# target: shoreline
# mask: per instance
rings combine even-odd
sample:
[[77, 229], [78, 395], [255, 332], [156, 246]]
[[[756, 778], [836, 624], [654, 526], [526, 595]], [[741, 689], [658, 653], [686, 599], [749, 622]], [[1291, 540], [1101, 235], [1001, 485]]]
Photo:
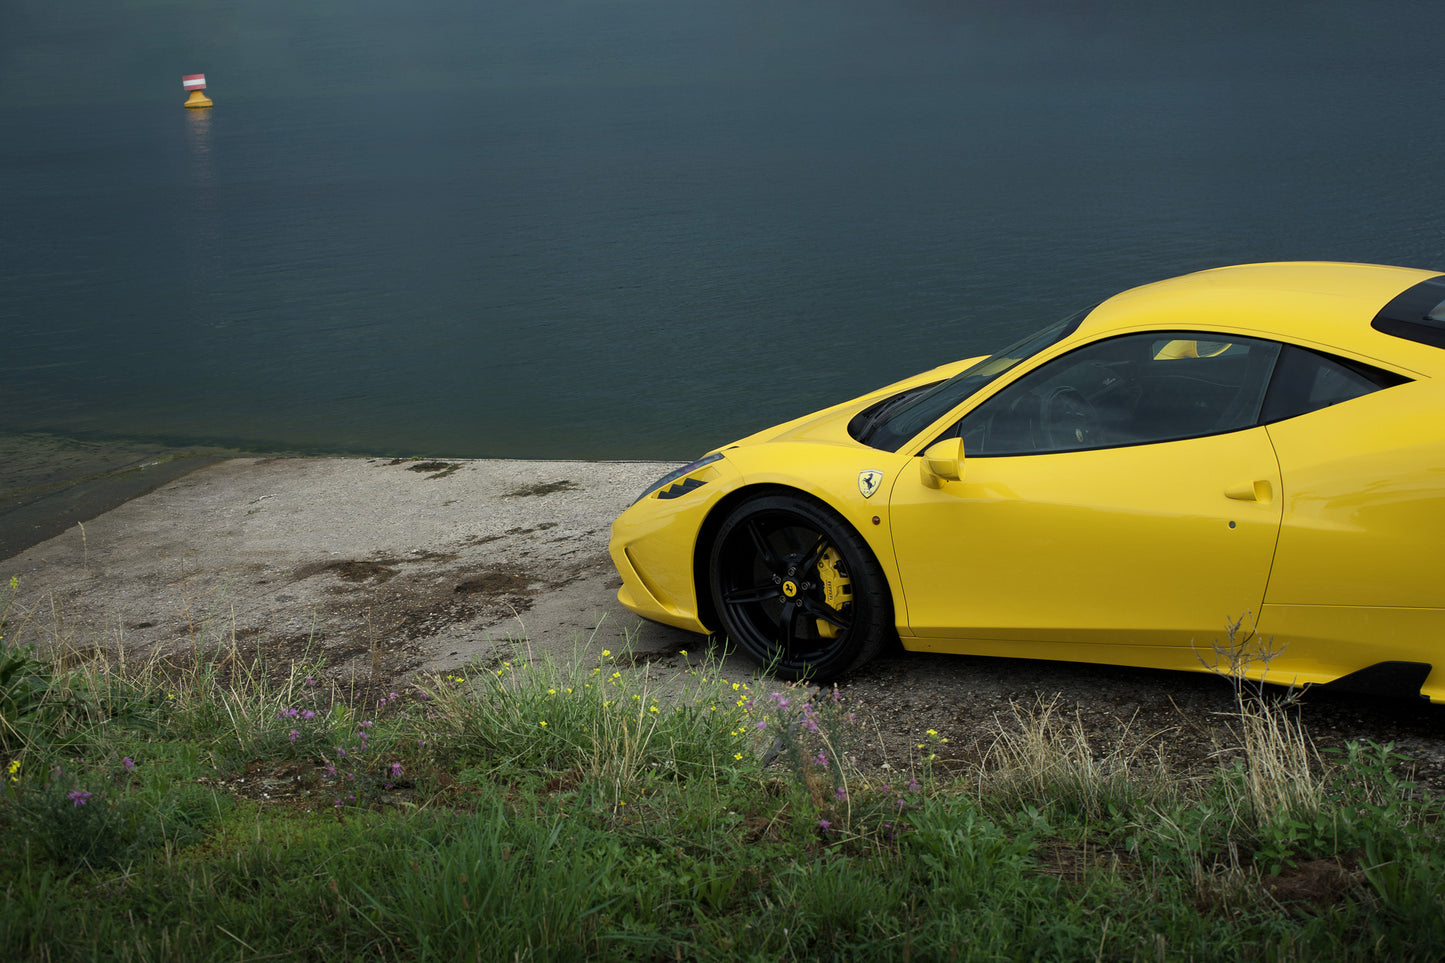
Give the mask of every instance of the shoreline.
[[0, 561], [14, 555], [145, 494], [188, 473], [228, 458], [252, 454], [213, 445], [169, 445], [161, 442], [127, 439], [88, 440], [55, 432], [0, 432], [0, 535]]

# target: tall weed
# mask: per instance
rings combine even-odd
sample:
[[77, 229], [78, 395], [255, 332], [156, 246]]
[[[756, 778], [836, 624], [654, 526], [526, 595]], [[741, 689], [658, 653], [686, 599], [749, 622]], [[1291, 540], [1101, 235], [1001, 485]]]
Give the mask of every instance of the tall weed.
[[1064, 814], [1089, 819], [1134, 812], [1145, 806], [1171, 805], [1180, 795], [1183, 783], [1170, 772], [1160, 741], [1168, 732], [1151, 733], [1139, 738], [1126, 731], [1113, 746], [1094, 748], [1079, 716], [1067, 717], [1060, 712], [1057, 700], [1040, 701], [1030, 708], [1012, 704], [1012, 726], [995, 720], [996, 737], [974, 776], [978, 794], [999, 811], [1007, 812], [1033, 808], [1047, 814]]

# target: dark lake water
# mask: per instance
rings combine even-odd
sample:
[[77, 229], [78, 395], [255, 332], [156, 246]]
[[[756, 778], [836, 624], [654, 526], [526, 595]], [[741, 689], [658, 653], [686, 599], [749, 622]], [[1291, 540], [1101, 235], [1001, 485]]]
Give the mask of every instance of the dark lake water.
[[[29, 454], [0, 463], [0, 492], [82, 469], [41, 464], [55, 437], [129, 452], [199, 444], [267, 450], [514, 457], [686, 458], [752, 430], [953, 358], [981, 352], [1127, 286], [1218, 264], [1271, 259], [1343, 259], [1445, 268], [1445, 133], [1438, 5], [1419, 2], [1005, 2], [998, 0], [222, 0], [6, 0], [0, 7], [0, 429]], [[205, 72], [214, 109], [185, 111], [181, 74]]]

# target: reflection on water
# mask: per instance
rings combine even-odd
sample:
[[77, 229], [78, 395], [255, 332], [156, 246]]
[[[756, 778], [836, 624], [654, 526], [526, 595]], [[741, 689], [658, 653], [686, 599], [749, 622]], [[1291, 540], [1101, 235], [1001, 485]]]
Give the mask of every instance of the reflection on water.
[[218, 204], [215, 165], [212, 153], [212, 109], [185, 109], [188, 176], [186, 180], [185, 197], [177, 205], [181, 228], [177, 235], [184, 252], [178, 258], [184, 266], [184, 277], [191, 324], [197, 327], [219, 327], [226, 323], [224, 308], [219, 296], [223, 284], [222, 217]]
[[211, 157], [211, 109], [186, 110], [184, 115], [192, 176], [192, 189], [206, 208], [214, 209], [214, 187], [215, 175]]

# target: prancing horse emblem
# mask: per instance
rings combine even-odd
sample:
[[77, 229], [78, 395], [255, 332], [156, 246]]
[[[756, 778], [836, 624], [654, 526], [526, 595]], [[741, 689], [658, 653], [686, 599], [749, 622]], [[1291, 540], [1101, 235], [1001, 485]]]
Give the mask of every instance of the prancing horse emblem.
[[858, 486], [861, 493], [865, 498], [870, 498], [878, 489], [883, 478], [883, 473], [878, 470], [862, 470], [858, 477]]

